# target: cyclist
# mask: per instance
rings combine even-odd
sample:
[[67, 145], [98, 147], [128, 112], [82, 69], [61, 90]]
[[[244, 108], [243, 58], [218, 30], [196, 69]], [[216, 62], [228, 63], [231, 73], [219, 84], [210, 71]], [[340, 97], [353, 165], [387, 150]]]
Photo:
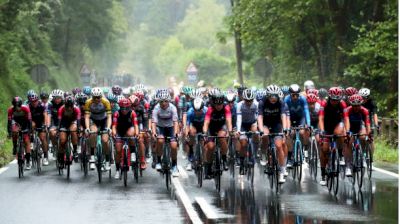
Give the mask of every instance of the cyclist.
[[91, 93], [91, 87], [89, 86], [84, 86], [82, 90], [83, 93], [89, 97], [90, 97]]
[[306, 96], [306, 95], [308, 92], [308, 90], [313, 89], [315, 89], [315, 86], [313, 81], [312, 80], [308, 80], [304, 82], [304, 87], [303, 85], [304, 92], [302, 92], [302, 95], [305, 96]]
[[121, 95], [122, 93], [122, 88], [118, 85], [114, 85], [112, 88], [112, 93], [117, 96]]
[[178, 134], [179, 130], [178, 125], [178, 119], [177, 110], [173, 103], [170, 102], [171, 96], [169, 91], [161, 91], [158, 96], [159, 102], [155, 107], [153, 111], [152, 118], [152, 132], [153, 136], [157, 139], [156, 147], [157, 157], [157, 163], [155, 167], [159, 172], [162, 168], [161, 167], [161, 159], [163, 152], [162, 148], [165, 141], [164, 137], [170, 137], [171, 158], [172, 162], [172, 177], [179, 177], [179, 172], [177, 166], [177, 147], [178, 147], [176, 138]]
[[377, 107], [374, 101], [370, 96], [370, 90], [367, 88], [363, 88], [359, 90], [358, 94], [364, 99], [364, 103], [361, 105], [370, 111], [369, 112], [370, 120], [371, 124], [371, 128], [376, 128], [379, 130], [380, 128], [378, 123], [377, 108]]
[[[112, 135], [115, 137], [119, 136], [124, 137], [131, 137], [138, 136], [139, 130], [137, 119], [135, 111], [132, 110], [131, 103], [128, 99], [123, 99], [119, 101], [119, 110], [114, 113], [113, 116]], [[120, 140], [115, 141], [116, 155], [115, 161], [116, 169], [115, 179], [120, 179], [120, 164], [122, 156], [122, 148], [123, 142]], [[129, 140], [129, 146], [131, 150], [135, 147], [134, 142], [135, 141]]]
[[[237, 125], [236, 125], [238, 133], [237, 133], [240, 140], [240, 171], [240, 175], [244, 175], [244, 168], [243, 166], [244, 162], [244, 158], [246, 154], [247, 144], [248, 144], [246, 135], [241, 135], [240, 131], [241, 132], [251, 132], [249, 131], [256, 132], [257, 130], [257, 126], [258, 104], [254, 100], [255, 96], [254, 92], [250, 89], [245, 89], [242, 94], [243, 100], [237, 104]], [[253, 135], [252, 150], [254, 153], [256, 150], [255, 142], [256, 143], [259, 141], [258, 136]]]
[[43, 164], [45, 166], [49, 165], [48, 158], [48, 145], [46, 133], [46, 128], [48, 127], [47, 108], [40, 102], [38, 97], [36, 94], [32, 94], [28, 99], [29, 101], [28, 105], [31, 112], [32, 118], [32, 130], [35, 130], [35, 128], [42, 128], [42, 130], [38, 134], [39, 138], [42, 143], [42, 147], [44, 155]]
[[281, 90], [284, 96], [285, 97], [290, 94], [289, 89], [291, 87], [287, 86], [283, 86], [282, 85]]
[[117, 96], [112, 93], [108, 93], [107, 96], [107, 100], [110, 102], [112, 114], [113, 114], [117, 111], [119, 111], [118, 99]]
[[353, 95], [358, 93], [358, 90], [356, 88], [352, 87], [349, 87], [345, 89], [345, 101], [348, 106], [350, 104], [349, 100], [349, 96], [350, 97]]
[[47, 92], [42, 91], [40, 94], [40, 96], [41, 104], [46, 108], [46, 112], [48, 108], [48, 104], [49, 94]]
[[[322, 135], [326, 134], [329, 135], [335, 134], [336, 135], [345, 135], [345, 130], [344, 123], [348, 118], [345, 112], [346, 107], [346, 103], [342, 100], [343, 96], [343, 93], [341, 89], [337, 87], [331, 87], [328, 92], [328, 100], [322, 102], [321, 107], [319, 114], [319, 129]], [[321, 174], [321, 178], [320, 185], [325, 186], [326, 184], [326, 167], [328, 162], [329, 144], [329, 139], [325, 138], [321, 138], [322, 146], [320, 156]], [[345, 149], [344, 138], [338, 138], [337, 141], [339, 152], [342, 150], [346, 151]], [[345, 162], [341, 159], [340, 164], [345, 166]]]
[[320, 88], [318, 91], [318, 96], [320, 100], [320, 101], [327, 100], [328, 98], [328, 91], [324, 88]]
[[[262, 151], [265, 153], [269, 140], [267, 134], [271, 133], [281, 133], [284, 129], [287, 130], [287, 117], [290, 116], [287, 104], [279, 99], [279, 95], [281, 91], [279, 87], [275, 85], [271, 85], [266, 88], [267, 94], [263, 101], [259, 101], [258, 112], [258, 130], [263, 133], [262, 138]], [[286, 173], [285, 155], [283, 147], [284, 147], [284, 142], [282, 136], [276, 136], [274, 140], [277, 152], [278, 161], [280, 172], [279, 179], [279, 183], [284, 183], [285, 181], [284, 177]], [[262, 162], [262, 166], [266, 164], [266, 162]], [[265, 172], [271, 172], [266, 169]]]
[[64, 93], [62, 90], [56, 89], [52, 91], [51, 96], [52, 94], [52, 99], [48, 106], [48, 120], [50, 120], [46, 123], [50, 124], [49, 131], [49, 136], [54, 150], [55, 145], [56, 147], [57, 145], [57, 130], [59, 122], [58, 117], [58, 111], [64, 104]]
[[191, 159], [193, 154], [193, 148], [195, 141], [195, 137], [197, 133], [202, 133], [202, 129], [204, 124], [205, 116], [208, 108], [204, 106], [204, 101], [200, 98], [195, 98], [193, 102], [193, 107], [190, 108], [187, 113], [187, 119], [186, 124], [185, 135], [188, 136], [189, 141], [188, 142], [188, 156], [189, 160], [187, 166], [186, 165], [186, 170], [191, 171], [192, 169]]
[[[211, 105], [208, 109], [206, 114], [204, 123], [203, 128], [203, 134], [207, 133], [212, 136], [225, 137], [228, 135], [227, 130], [231, 135], [232, 131], [232, 117], [230, 108], [228, 105], [224, 105], [224, 97], [219, 91], [215, 91], [211, 97]], [[215, 146], [213, 138], [208, 138], [208, 142], [205, 146], [205, 154], [204, 158], [205, 168], [205, 179], [211, 179], [211, 159], [214, 152]], [[221, 152], [223, 164], [223, 169], [228, 171], [226, 156], [228, 149], [228, 143], [226, 138], [218, 138], [221, 148]]]
[[[369, 112], [365, 107], [361, 106], [363, 102], [363, 98], [358, 94], [354, 94], [348, 98], [348, 100], [351, 106], [347, 107], [345, 111], [346, 117], [347, 115], [349, 119], [346, 120], [345, 126], [347, 131], [350, 138], [352, 133], [357, 133], [362, 135], [365, 134], [370, 134], [370, 127]], [[351, 160], [349, 160], [346, 169], [346, 176], [352, 176], [351, 169]], [[347, 150], [347, 157], [352, 159], [352, 154], [351, 150]], [[363, 146], [365, 145], [365, 136], [361, 136], [360, 139]], [[348, 146], [348, 149], [351, 149], [351, 146], [353, 139], [350, 139]]]
[[31, 145], [29, 134], [32, 129], [32, 119], [30, 110], [28, 106], [22, 105], [22, 100], [19, 96], [15, 96], [12, 101], [12, 106], [8, 108], [8, 126], [7, 124], [8, 137], [11, 138], [12, 136], [13, 146], [13, 155], [17, 155], [17, 147], [18, 133], [21, 129], [21, 131], [28, 130], [28, 133], [24, 134], [23, 139], [25, 147], [26, 169], [29, 170], [31, 169], [31, 150], [30, 143]]
[[[317, 96], [317, 95], [310, 93], [308, 94], [307, 95], [307, 101], [309, 109], [310, 119], [310, 123], [312, 128], [314, 129], [318, 129], [319, 119], [319, 112], [321, 109], [321, 105]], [[316, 135], [317, 141], [318, 139]]]
[[[81, 117], [81, 113], [80, 108], [74, 105], [74, 98], [71, 96], [67, 96], [65, 99], [65, 104], [59, 108], [58, 113], [58, 119], [59, 123], [58, 125], [59, 129], [65, 129], [71, 131], [70, 136], [71, 134], [71, 140], [73, 147], [73, 156], [76, 163], [78, 159], [77, 147], [78, 141], [78, 127], [80, 127]], [[60, 144], [58, 158], [59, 163], [63, 168], [64, 156], [65, 150], [67, 142], [67, 132], [59, 132]], [[69, 157], [68, 160], [69, 162]]]
[[[284, 100], [288, 106], [290, 114], [290, 122], [288, 122], [288, 127], [296, 127], [301, 126], [306, 127], [310, 127], [310, 114], [306, 98], [302, 95], [300, 95], [301, 90], [298, 84], [292, 84], [289, 89], [290, 95], [286, 96]], [[293, 164], [292, 155], [292, 149], [294, 138], [294, 133], [290, 136], [291, 140], [287, 141], [288, 153], [288, 157], [287, 168], [291, 168]], [[310, 133], [308, 129], [304, 129], [300, 131], [301, 142], [303, 146], [309, 144], [309, 139]], [[305, 151], [305, 155], [307, 158], [307, 154]]]
[[[102, 144], [105, 154], [106, 159], [105, 170], [111, 170], [110, 165], [109, 146], [108, 142], [111, 129], [110, 130], [112, 120], [111, 117], [111, 107], [110, 103], [106, 98], [102, 96], [102, 91], [99, 87], [92, 88], [91, 94], [92, 98], [88, 99], [84, 105], [85, 117], [85, 131], [88, 136], [90, 131], [94, 132], [101, 131], [106, 131], [109, 133], [102, 134], [101, 140]], [[94, 150], [96, 146], [96, 142], [97, 134], [93, 134], [89, 140], [89, 143], [91, 148], [90, 169], [95, 169], [95, 165]]]
[[72, 93], [75, 98], [77, 94], [82, 92], [82, 90], [80, 88], [76, 87], [72, 89]]
[[148, 124], [147, 114], [147, 110], [145, 109], [144, 104], [141, 103], [140, 98], [139, 98], [134, 95], [130, 95], [129, 99], [131, 103], [132, 110], [135, 112], [135, 116], [136, 116], [139, 129], [140, 132], [138, 133], [139, 137], [139, 153], [140, 165], [140, 169], [144, 170], [147, 167], [145, 159], [145, 139], [147, 134], [146, 132], [148, 128], [147, 126]]

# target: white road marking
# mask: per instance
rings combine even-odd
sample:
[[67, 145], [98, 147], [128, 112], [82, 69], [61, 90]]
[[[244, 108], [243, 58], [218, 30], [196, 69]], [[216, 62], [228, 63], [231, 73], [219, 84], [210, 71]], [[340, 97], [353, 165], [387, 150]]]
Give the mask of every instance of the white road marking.
[[372, 166], [373, 170], [386, 174], [392, 176], [396, 178], [399, 178], [399, 174], [397, 174], [393, 172], [392, 172], [382, 169]]
[[193, 224], [203, 223], [199, 217], [192, 204], [188, 196], [184, 190], [180, 182], [177, 178], [172, 178], [172, 183], [174, 184], [176, 191], [177, 194], [185, 208]]
[[206, 201], [203, 197], [195, 197], [195, 201], [197, 202], [204, 213], [208, 219], [217, 219], [218, 217], [217, 213], [215, 213], [213, 209], [211, 207]]
[[2, 167], [4, 168], [0, 168], [0, 174], [4, 172], [9, 168], [7, 167]]
[[17, 160], [15, 159], [8, 164], [16, 164], [17, 162]]
[[188, 178], [188, 175], [186, 171], [182, 166], [178, 165], [178, 167], [179, 173], [182, 178]]

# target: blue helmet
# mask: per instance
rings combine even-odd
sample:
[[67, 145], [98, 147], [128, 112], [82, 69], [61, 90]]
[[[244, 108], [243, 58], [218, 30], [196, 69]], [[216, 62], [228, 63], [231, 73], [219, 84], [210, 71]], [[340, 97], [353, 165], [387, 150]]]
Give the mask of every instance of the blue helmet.
[[288, 95], [289, 93], [289, 86], [282, 86], [281, 89], [284, 95]]
[[91, 87], [89, 86], [84, 86], [82, 92], [88, 96], [92, 95], [91, 94]]
[[107, 99], [111, 102], [113, 103], [117, 103], [118, 101], [117, 96], [112, 93], [108, 93], [107, 95]]

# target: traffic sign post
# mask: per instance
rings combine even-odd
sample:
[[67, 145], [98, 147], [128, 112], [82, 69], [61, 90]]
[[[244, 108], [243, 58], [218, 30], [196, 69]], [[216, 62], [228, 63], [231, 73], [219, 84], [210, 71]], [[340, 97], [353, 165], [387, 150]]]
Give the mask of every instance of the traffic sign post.
[[187, 75], [188, 83], [193, 84], [195, 84], [197, 82], [198, 70], [194, 64], [192, 63], [194, 62], [190, 62], [188, 66], [187, 67], [186, 71]]

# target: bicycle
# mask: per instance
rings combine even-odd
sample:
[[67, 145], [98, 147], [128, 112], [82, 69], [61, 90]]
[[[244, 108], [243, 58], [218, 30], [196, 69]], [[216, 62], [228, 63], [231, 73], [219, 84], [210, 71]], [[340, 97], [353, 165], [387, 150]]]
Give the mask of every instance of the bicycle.
[[194, 167], [195, 173], [197, 177], [198, 186], [201, 187], [202, 187], [203, 174], [203, 153], [201, 145], [203, 134], [201, 133], [197, 133], [195, 138], [196, 140], [195, 144], [194, 161]]
[[302, 166], [304, 158], [304, 149], [301, 142], [300, 137], [300, 130], [304, 130], [305, 129], [303, 126], [300, 126], [296, 127], [292, 127], [291, 130], [295, 131], [295, 137], [293, 151], [293, 171], [292, 176], [295, 181], [297, 175], [298, 182], [299, 181], [300, 183], [302, 176]]
[[265, 134], [268, 136], [269, 140], [268, 148], [266, 157], [267, 159], [267, 164], [265, 168], [266, 169], [270, 185], [270, 187], [273, 191], [275, 185], [275, 190], [278, 195], [279, 191], [279, 184], [280, 186], [279, 179], [279, 174], [280, 170], [278, 162], [277, 153], [275, 143], [275, 137], [283, 137], [285, 133], [268, 133], [270, 134]]
[[234, 143], [233, 138], [229, 138], [228, 147], [228, 151], [229, 159], [228, 161], [230, 173], [232, 178], [236, 177], [235, 176], [236, 157], [236, 152]]
[[23, 135], [29, 133], [29, 130], [19, 130], [18, 132], [17, 149], [17, 155], [16, 155], [18, 163], [18, 174], [19, 178], [23, 177], [24, 175], [24, 169], [25, 159], [24, 146]]
[[35, 128], [35, 130], [33, 133], [33, 149], [31, 153], [32, 157], [32, 161], [33, 167], [36, 167], [38, 175], [41, 171], [42, 159], [43, 152], [42, 147], [42, 143], [38, 135], [38, 133], [40, 133], [45, 129], [43, 128]]
[[244, 167], [240, 167], [241, 170], [244, 169], [244, 173], [247, 174], [247, 180], [250, 181], [251, 185], [252, 186], [253, 186], [254, 180], [254, 167], [256, 160], [256, 149], [253, 148], [252, 144], [254, 135], [256, 134], [258, 135], [261, 133], [257, 132], [250, 131], [246, 132], [240, 132], [241, 135], [245, 135], [247, 137], [247, 141], [246, 156], [244, 162], [245, 163], [240, 165]]
[[339, 151], [337, 147], [336, 140], [338, 138], [342, 137], [346, 137], [346, 135], [323, 135], [320, 137], [325, 138], [329, 138], [330, 142], [329, 157], [326, 172], [327, 170], [327, 186], [330, 193], [333, 189], [335, 197], [337, 195], [339, 186], [339, 178], [340, 168], [339, 159], [340, 161], [339, 155]]
[[[109, 132], [108, 131], [104, 131], [98, 130], [97, 132], [95, 131], [89, 131], [89, 135], [96, 134], [97, 134], [96, 139], [96, 165], [98, 176], [98, 180], [100, 184], [102, 180], [102, 174], [105, 164], [105, 160], [103, 150], [102, 142], [101, 138], [102, 134], [109, 134]], [[109, 171], [109, 177], [111, 180], [111, 168]], [[112, 153], [110, 148], [110, 159], [111, 157], [111, 153]]]
[[309, 168], [310, 176], [313, 176], [315, 180], [316, 179], [318, 172], [318, 168], [319, 150], [318, 143], [316, 140], [315, 135], [318, 133], [317, 130], [313, 129], [311, 133], [310, 139], [309, 154]]
[[[65, 132], [67, 135], [66, 147], [64, 155], [63, 161], [58, 161], [59, 167], [58, 165], [59, 175], [62, 175], [63, 173], [63, 169], [66, 168], [67, 170], [67, 179], [71, 178], [70, 177], [70, 166], [72, 163], [73, 159], [72, 150], [71, 133], [74, 132], [78, 132], [77, 130], [73, 131], [69, 130], [65, 128], [61, 128], [58, 130], [58, 134], [62, 132]], [[58, 146], [60, 146], [60, 139], [58, 135]]]
[[171, 169], [172, 163], [170, 155], [171, 155], [171, 149], [170, 147], [171, 137], [164, 136], [165, 141], [163, 147], [163, 155], [161, 159], [162, 168], [161, 172], [165, 178], [165, 182], [166, 184], [167, 190], [170, 190], [171, 178]]
[[85, 178], [86, 177], [88, 173], [89, 161], [90, 154], [89, 153], [90, 150], [88, 145], [87, 142], [87, 137], [86, 139], [83, 135], [80, 139], [80, 142], [79, 142], [81, 150], [80, 158], [81, 164], [81, 170], [83, 170], [84, 174]]
[[[353, 153], [352, 162], [352, 171], [353, 175], [352, 176], [351, 181], [354, 187], [356, 179], [357, 179], [358, 185], [360, 190], [361, 189], [365, 172], [364, 161], [366, 161], [365, 156], [366, 158], [364, 151], [361, 146], [360, 137], [364, 136], [368, 136], [365, 134], [352, 134], [351, 138], [355, 138], [354, 139], [352, 143], [352, 155]], [[368, 141], [368, 137], [366, 137], [366, 141]]]
[[[124, 185], [126, 188], [127, 184], [127, 175], [129, 171], [129, 167], [132, 166], [132, 169], [136, 183], [138, 183], [138, 169], [139, 169], [137, 149], [137, 138], [135, 137], [115, 137], [116, 140], [120, 139], [120, 140], [124, 141], [124, 143], [122, 147], [123, 153], [123, 155], [120, 162], [120, 179], [121, 179], [123, 175], [124, 181]], [[128, 143], [130, 140], [134, 140], [135, 144], [134, 151], [131, 152]]]

